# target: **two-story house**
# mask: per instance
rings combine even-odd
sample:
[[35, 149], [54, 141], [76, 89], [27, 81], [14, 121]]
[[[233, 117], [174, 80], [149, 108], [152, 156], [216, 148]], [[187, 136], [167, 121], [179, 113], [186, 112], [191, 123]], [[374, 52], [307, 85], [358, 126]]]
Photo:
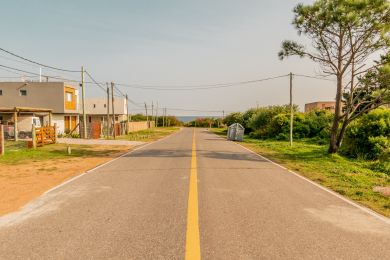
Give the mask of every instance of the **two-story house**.
[[[87, 123], [98, 122], [103, 123], [107, 121], [107, 108], [110, 116], [110, 124], [112, 121], [112, 105], [110, 99], [110, 104], [107, 104], [107, 98], [87, 98], [85, 102], [86, 113], [87, 117]], [[125, 121], [126, 121], [127, 111], [127, 102], [125, 98], [115, 98], [114, 107], [115, 119], [115, 123], [119, 123]]]
[[[41, 121], [41, 124], [56, 123], [57, 127], [58, 133], [63, 133], [72, 130], [76, 130], [79, 121], [78, 100], [78, 88], [63, 82], [0, 82], [0, 108], [6, 109], [23, 108], [22, 112], [18, 112], [17, 118], [26, 117], [39, 117]], [[0, 113], [0, 120], [5, 122], [9, 121], [11, 122], [15, 120], [15, 113]], [[52, 111], [50, 119], [47, 114], [45, 115], [35, 111], [38, 109], [49, 109]]]

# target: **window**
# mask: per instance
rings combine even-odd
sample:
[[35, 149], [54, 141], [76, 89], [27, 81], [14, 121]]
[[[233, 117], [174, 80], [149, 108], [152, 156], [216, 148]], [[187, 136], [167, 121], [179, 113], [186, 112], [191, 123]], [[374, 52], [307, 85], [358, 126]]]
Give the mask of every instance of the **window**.
[[96, 108], [96, 104], [93, 104], [93, 108]]
[[0, 88], [0, 96], [4, 95], [3, 94], [2, 90]]
[[19, 90], [20, 94], [20, 96], [27, 96], [27, 90]]
[[106, 106], [108, 105], [104, 104], [104, 108], [108, 107]]
[[92, 121], [92, 117], [90, 115], [89, 117], [89, 123], [93, 122]]
[[115, 121], [118, 121], [119, 119], [119, 117], [117, 115], [115, 118]]
[[72, 102], [73, 100], [73, 93], [69, 92], [66, 92], [66, 101], [68, 102]]

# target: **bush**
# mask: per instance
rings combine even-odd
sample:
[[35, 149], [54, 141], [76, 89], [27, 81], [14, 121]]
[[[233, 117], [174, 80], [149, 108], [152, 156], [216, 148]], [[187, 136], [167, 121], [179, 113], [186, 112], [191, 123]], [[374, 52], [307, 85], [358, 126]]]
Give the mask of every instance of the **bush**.
[[389, 157], [390, 151], [390, 110], [386, 109], [380, 108], [362, 116], [358, 119], [351, 123], [346, 132], [345, 138], [341, 148], [340, 152], [351, 157], [358, 157], [366, 159], [379, 159], [384, 160]]
[[[250, 126], [253, 131], [252, 137], [265, 139], [268, 138], [273, 138], [279, 140], [289, 140], [290, 124], [290, 109], [288, 105], [284, 106], [274, 106], [258, 109], [252, 117], [250, 121]], [[294, 106], [294, 116], [293, 125], [294, 129], [293, 133], [293, 137], [297, 139], [306, 138], [314, 138], [327, 139], [329, 136], [331, 120], [332, 120], [332, 114], [327, 111], [313, 111], [309, 113], [305, 113], [297, 112], [298, 108]]]
[[244, 122], [243, 115], [241, 112], [236, 112], [228, 115], [223, 119], [223, 123], [228, 126], [229, 126], [235, 123], [239, 123], [239, 124], [243, 125]]
[[186, 123], [185, 126], [190, 127], [195, 127], [210, 128], [208, 127], [214, 128], [221, 127], [222, 125], [222, 119], [220, 118], [197, 118], [196, 120]]

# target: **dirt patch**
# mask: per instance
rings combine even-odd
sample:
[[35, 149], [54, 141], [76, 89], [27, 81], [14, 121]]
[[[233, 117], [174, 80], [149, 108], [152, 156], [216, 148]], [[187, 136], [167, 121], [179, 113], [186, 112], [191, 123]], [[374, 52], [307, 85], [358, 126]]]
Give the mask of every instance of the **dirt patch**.
[[373, 188], [373, 191], [378, 192], [385, 196], [390, 197], [390, 187], [385, 187], [377, 186]]
[[[0, 216], [13, 211], [17, 210], [30, 201], [36, 198], [51, 188], [69, 179], [116, 157], [130, 149], [130, 147], [115, 147], [109, 146], [111, 152], [103, 156], [92, 156], [74, 157], [35, 161], [26, 161], [14, 165], [0, 164]], [[106, 150], [107, 146], [97, 146], [92, 150]]]

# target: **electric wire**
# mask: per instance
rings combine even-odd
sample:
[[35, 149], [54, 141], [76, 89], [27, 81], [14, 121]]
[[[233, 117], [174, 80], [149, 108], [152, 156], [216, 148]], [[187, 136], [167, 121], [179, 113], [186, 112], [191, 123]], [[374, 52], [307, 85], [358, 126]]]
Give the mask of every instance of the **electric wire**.
[[105, 92], [106, 92], [106, 88], [104, 87], [93, 78], [89, 72], [85, 70], [84, 73], [85, 71], [85, 73], [94, 83], [96, 85]]
[[29, 59], [23, 57], [10, 51], [6, 50], [2, 48], [0, 48], [0, 51], [2, 51], [8, 54], [18, 58], [29, 62], [40, 66], [52, 69], [57, 70], [59, 71], [80, 73], [82, 71], [78, 70], [72, 70], [60, 68], [43, 64]]
[[308, 78], [322, 80], [326, 81], [330, 81], [334, 82], [334, 80], [325, 78], [325, 77], [312, 76], [299, 74], [293, 74], [293, 76]]
[[271, 77], [253, 80], [243, 81], [239, 82], [225, 83], [211, 84], [207, 85], [189, 86], [183, 86], [180, 88], [169, 88], [156, 86], [146, 85], [137, 85], [121, 83], [115, 83], [119, 86], [132, 88], [149, 90], [168, 91], [185, 91], [198, 90], [215, 89], [226, 88], [235, 86], [244, 85], [261, 82], [286, 77], [290, 75], [281, 75], [279, 76]]

